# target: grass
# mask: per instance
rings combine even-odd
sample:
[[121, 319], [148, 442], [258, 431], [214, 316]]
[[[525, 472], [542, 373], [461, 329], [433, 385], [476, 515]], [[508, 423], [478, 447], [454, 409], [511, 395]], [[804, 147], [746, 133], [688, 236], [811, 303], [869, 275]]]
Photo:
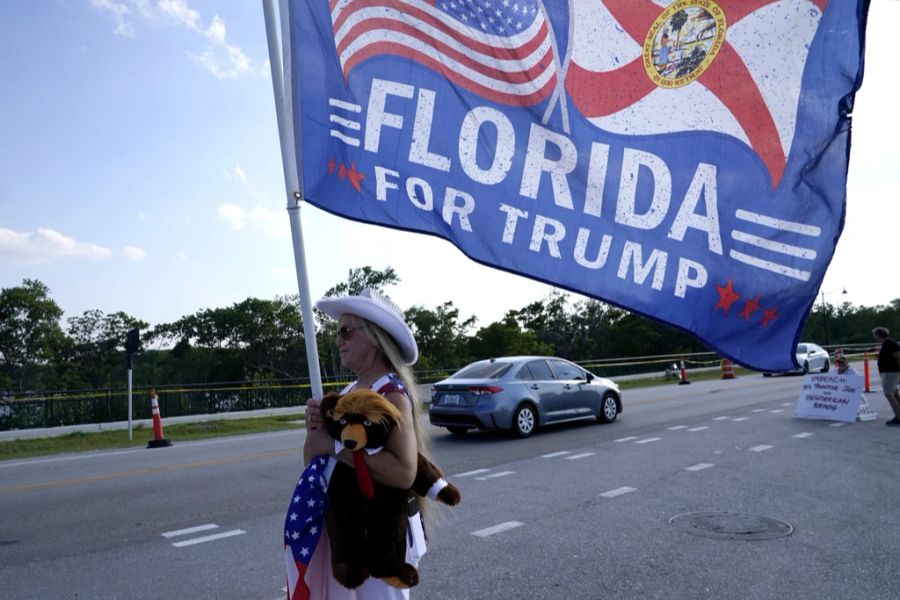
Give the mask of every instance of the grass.
[[[17, 459], [63, 453], [145, 447], [153, 437], [152, 428], [140, 426], [132, 428], [132, 441], [128, 440], [127, 429], [92, 432], [77, 432], [61, 436], [6, 441], [0, 442], [0, 460]], [[203, 421], [191, 423], [164, 425], [164, 437], [174, 443], [186, 441], [304, 428], [300, 422], [304, 416], [299, 413], [291, 415]]]
[[[679, 378], [667, 378], [662, 375], [632, 380], [616, 381], [621, 389], [630, 389], [666, 385], [678, 385]], [[712, 370], [688, 374], [689, 381], [701, 381], [718, 380], [722, 379], [721, 370]], [[759, 375], [759, 372], [735, 366], [734, 371], [736, 377], [745, 376]]]
[[[128, 440], [127, 430], [114, 430], [95, 432], [78, 432], [63, 436], [5, 441], [0, 442], [0, 461], [63, 453], [145, 447], [153, 437], [151, 428], [140, 426], [133, 429], [133, 441]], [[182, 424], [164, 425], [165, 438], [175, 443], [187, 441], [302, 428], [303, 415], [299, 413], [293, 415], [213, 420]], [[619, 386], [623, 389], [677, 384], [677, 379], [659, 376], [642, 379], [620, 381]], [[721, 379], [721, 372], [716, 370], [689, 374], [690, 381], [700, 381]], [[734, 371], [737, 376], [757, 374], [737, 366]]]

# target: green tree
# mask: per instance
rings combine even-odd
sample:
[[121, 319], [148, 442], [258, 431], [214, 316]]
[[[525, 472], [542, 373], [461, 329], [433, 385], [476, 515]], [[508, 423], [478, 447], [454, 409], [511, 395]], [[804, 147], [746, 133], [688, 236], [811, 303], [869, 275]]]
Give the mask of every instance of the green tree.
[[492, 357], [522, 355], [541, 355], [552, 354], [553, 350], [550, 345], [540, 341], [532, 331], [526, 331], [521, 329], [515, 318], [509, 315], [502, 321], [493, 323], [477, 331], [468, 341], [469, 353], [475, 361]]
[[381, 270], [374, 269], [368, 265], [363, 267], [350, 269], [347, 280], [339, 283], [331, 288], [324, 294], [326, 297], [348, 295], [357, 295], [368, 287], [380, 292], [386, 287], [400, 283], [400, 279], [392, 267]]
[[418, 369], [427, 370], [439, 368], [451, 369], [465, 365], [469, 358], [465, 334], [478, 320], [473, 316], [461, 321], [459, 319], [459, 309], [454, 306], [451, 300], [431, 310], [419, 306], [415, 306], [405, 311], [405, 319], [410, 324], [418, 344], [420, 356], [417, 365]]
[[68, 318], [68, 334], [70, 343], [66, 345], [66, 364], [74, 366], [73, 372], [66, 378], [67, 387], [108, 387], [116, 385], [121, 381], [121, 375], [125, 370], [124, 344], [127, 332], [134, 328], [145, 330], [149, 324], [121, 311], [105, 315], [100, 309], [86, 310], [82, 315]]
[[[148, 337], [164, 345], [173, 345], [172, 356], [156, 365], [171, 372], [181, 365], [184, 371], [192, 371], [196, 381], [263, 379], [282, 377], [299, 377], [307, 374], [301, 319], [296, 296], [285, 296], [270, 300], [248, 298], [229, 307], [202, 310], [171, 323], [157, 326]], [[183, 373], [176, 376], [183, 381]]]
[[63, 311], [50, 297], [50, 289], [40, 281], [25, 278], [21, 286], [0, 289], [0, 377], [6, 385], [20, 392], [39, 383], [36, 376], [37, 367], [47, 364], [61, 344], [64, 336], [59, 323]]

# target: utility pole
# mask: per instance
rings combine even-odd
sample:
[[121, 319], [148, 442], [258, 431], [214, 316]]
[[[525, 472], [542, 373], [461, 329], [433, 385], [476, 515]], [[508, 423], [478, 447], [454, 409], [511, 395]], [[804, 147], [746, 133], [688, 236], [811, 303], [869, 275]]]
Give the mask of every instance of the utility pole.
[[132, 373], [133, 363], [132, 356], [136, 353], [140, 346], [140, 331], [136, 327], [127, 332], [125, 344], [127, 367], [127, 386], [128, 408], [128, 433], [129, 441], [133, 441], [133, 431], [132, 424], [133, 420], [132, 383]]

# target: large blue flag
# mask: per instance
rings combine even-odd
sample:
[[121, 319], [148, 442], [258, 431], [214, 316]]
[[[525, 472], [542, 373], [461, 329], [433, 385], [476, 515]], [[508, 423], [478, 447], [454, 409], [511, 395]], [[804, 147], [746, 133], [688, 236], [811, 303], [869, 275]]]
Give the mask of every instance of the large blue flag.
[[853, 97], [861, 82], [866, 0], [296, 0], [290, 3], [291, 58], [290, 81], [299, 168], [308, 202], [350, 219], [445, 237], [473, 260], [616, 304], [692, 332], [732, 360], [766, 371], [793, 368], [795, 346], [843, 227]]

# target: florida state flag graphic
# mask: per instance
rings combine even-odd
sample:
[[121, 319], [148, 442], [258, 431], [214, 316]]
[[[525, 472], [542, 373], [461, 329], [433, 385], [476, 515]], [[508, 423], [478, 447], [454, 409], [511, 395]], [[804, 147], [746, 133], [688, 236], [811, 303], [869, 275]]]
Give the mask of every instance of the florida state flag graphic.
[[288, 70], [298, 161], [307, 201], [350, 219], [443, 237], [476, 261], [621, 306], [692, 332], [729, 359], [766, 371], [794, 368], [794, 348], [843, 228], [853, 99], [861, 83], [867, 0], [296, 0], [289, 3], [290, 65]]

